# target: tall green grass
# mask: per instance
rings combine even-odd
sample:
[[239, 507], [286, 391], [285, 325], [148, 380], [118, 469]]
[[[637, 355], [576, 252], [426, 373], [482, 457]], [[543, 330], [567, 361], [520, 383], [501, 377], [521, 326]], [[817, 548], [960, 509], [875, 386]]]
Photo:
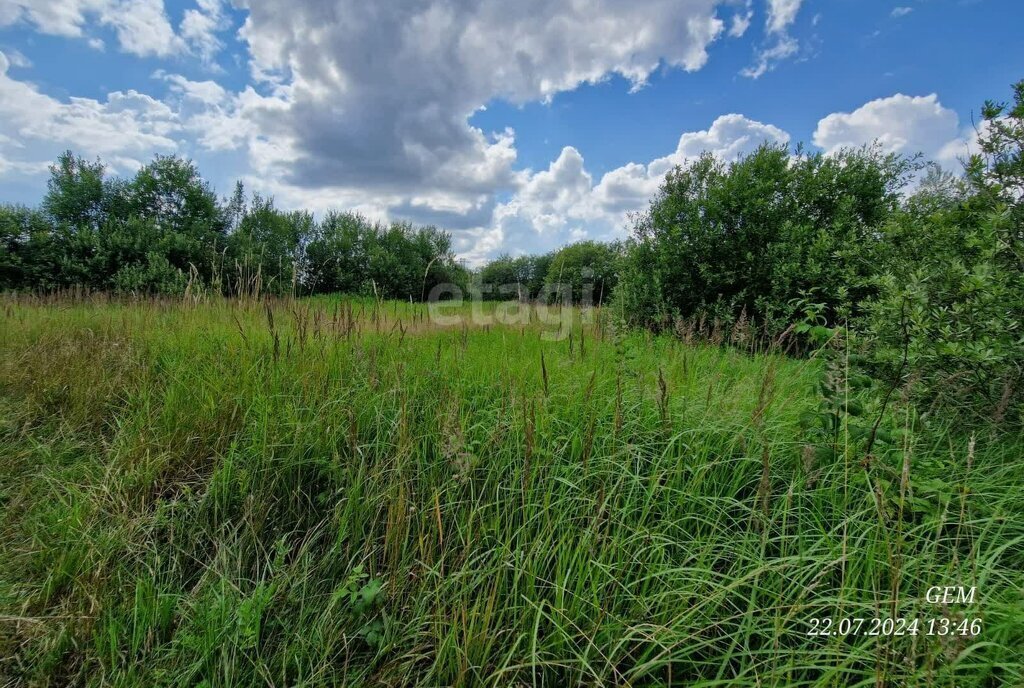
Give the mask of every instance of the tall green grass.
[[[1024, 463], [1021, 438], [993, 433], [970, 440], [895, 403], [884, 417], [895, 438], [865, 455], [840, 427], [841, 452], [817, 452], [803, 420], [820, 407], [821, 362], [617, 331], [607, 313], [553, 342], [542, 324], [435, 327], [420, 305], [335, 300], [188, 303], [11, 298], [0, 309], [0, 684], [152, 686], [351, 685], [828, 685], [1021, 685], [1024, 660]], [[979, 637], [807, 636], [812, 617], [966, 617], [984, 621]], [[978, 586], [974, 605], [930, 605], [923, 599], [928, 586]]]

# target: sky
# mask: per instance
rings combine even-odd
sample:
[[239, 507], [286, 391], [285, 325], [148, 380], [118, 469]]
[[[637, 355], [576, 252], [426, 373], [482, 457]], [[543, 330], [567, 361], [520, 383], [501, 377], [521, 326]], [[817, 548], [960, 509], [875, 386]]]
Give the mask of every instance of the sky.
[[157, 154], [188, 156], [221, 196], [229, 195], [237, 179], [285, 209], [356, 211], [374, 219], [433, 224], [451, 232], [458, 255], [472, 265], [503, 254], [539, 253], [581, 239], [611, 240], [629, 236], [630, 216], [645, 209], [667, 171], [708, 151], [728, 162], [768, 141], [826, 152], [876, 142], [887, 151], [923, 155], [953, 171], [974, 148], [976, 115], [985, 99], [1007, 99], [1011, 83], [1024, 78], [1024, 2], [1009, 0], [373, 0], [0, 0], [0, 201], [37, 205], [45, 191], [49, 165], [63, 149], [104, 161], [110, 175], [129, 176]]

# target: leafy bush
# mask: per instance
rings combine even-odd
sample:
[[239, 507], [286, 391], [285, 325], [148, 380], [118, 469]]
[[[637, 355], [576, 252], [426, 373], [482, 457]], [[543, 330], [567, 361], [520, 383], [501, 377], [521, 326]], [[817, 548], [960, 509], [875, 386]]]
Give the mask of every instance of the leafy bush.
[[147, 294], [172, 294], [176, 295], [184, 293], [188, 285], [188, 276], [179, 269], [171, 265], [166, 256], [155, 252], [146, 253], [144, 261], [122, 266], [113, 276], [110, 283], [111, 290], [120, 293]]
[[43, 286], [52, 278], [53, 244], [52, 230], [43, 213], [23, 206], [0, 205], [0, 289], [14, 289], [26, 284]]
[[870, 251], [876, 240], [875, 228], [899, 208], [899, 191], [916, 165], [912, 160], [882, 153], [877, 147], [849, 150], [830, 156], [790, 151], [784, 146], [766, 144], [729, 165], [706, 154], [690, 165], [670, 172], [651, 206], [636, 222], [622, 281], [622, 310], [632, 324], [661, 328], [677, 317], [704, 316], [728, 321], [744, 315], [780, 330], [795, 320], [794, 300], [810, 294], [825, 305], [829, 323], [856, 311], [860, 303], [872, 293], [871, 277], [875, 270]]
[[879, 296], [869, 305], [863, 331], [871, 346], [873, 370], [896, 384], [907, 384], [910, 393], [927, 408], [940, 408], [969, 422], [1021, 421], [1024, 398], [1024, 212], [1021, 201], [1024, 196], [1024, 81], [1016, 85], [1014, 107], [987, 103], [979, 139], [980, 153], [967, 162], [966, 184], [933, 173], [905, 209], [883, 232], [885, 272], [878, 278]]

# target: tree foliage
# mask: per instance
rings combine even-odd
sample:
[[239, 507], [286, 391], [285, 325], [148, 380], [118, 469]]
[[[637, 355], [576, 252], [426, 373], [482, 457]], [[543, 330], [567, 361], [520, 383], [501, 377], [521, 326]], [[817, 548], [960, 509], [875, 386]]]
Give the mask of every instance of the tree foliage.
[[468, 276], [466, 270], [455, 261], [450, 235], [433, 227], [416, 228], [407, 223], [384, 224], [371, 222], [358, 214], [332, 212], [327, 214], [313, 233], [306, 250], [306, 280], [308, 290], [319, 293], [340, 292], [366, 294], [386, 298], [422, 300], [429, 296], [432, 289], [438, 284], [451, 283], [465, 287]]
[[978, 138], [979, 152], [966, 161], [966, 176], [961, 180], [933, 171], [901, 211], [883, 228], [877, 260], [881, 267], [876, 298], [868, 305], [866, 319], [858, 325], [870, 347], [871, 362], [877, 373], [892, 384], [904, 385], [923, 406], [953, 412], [968, 422], [1021, 420], [1024, 415], [1024, 178], [1024, 81], [1015, 85], [1013, 105], [986, 103]]
[[677, 317], [715, 317], [727, 320], [744, 315], [777, 326], [791, 322], [797, 312], [797, 302], [811, 293], [824, 304], [830, 320], [854, 310], [871, 293], [870, 276], [874, 269], [865, 248], [875, 241], [875, 229], [899, 207], [898, 192], [914, 167], [912, 161], [884, 154], [874, 147], [843, 151], [833, 156], [790, 151], [784, 146], [767, 144], [730, 165], [706, 154], [689, 166], [670, 172], [648, 211], [637, 220], [622, 285], [623, 310], [634, 324], [661, 327]]
[[418, 300], [440, 282], [466, 283], [466, 271], [455, 261], [449, 234], [433, 227], [417, 228], [408, 223], [378, 224], [350, 214], [329, 213], [319, 222], [307, 211], [281, 211], [270, 198], [255, 194], [248, 198], [240, 182], [229, 199], [221, 202], [192, 162], [175, 156], [158, 156], [129, 179], [108, 177], [101, 161], [89, 162], [68, 151], [53, 164], [46, 194], [39, 209], [8, 205], [0, 206], [0, 289], [51, 289], [74, 286], [124, 293], [176, 295], [190, 286], [220, 292], [322, 293], [336, 291]]
[[598, 303], [610, 300], [617, 283], [623, 255], [623, 246], [618, 243], [606, 243], [594, 241], [580, 241], [543, 255], [514, 257], [502, 255], [484, 265], [477, 274], [477, 287], [486, 299], [552, 300], [568, 295], [574, 303]]

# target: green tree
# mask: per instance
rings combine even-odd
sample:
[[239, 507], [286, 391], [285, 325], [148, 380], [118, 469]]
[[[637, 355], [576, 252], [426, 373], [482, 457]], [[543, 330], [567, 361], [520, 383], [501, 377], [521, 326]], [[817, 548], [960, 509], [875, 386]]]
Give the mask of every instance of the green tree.
[[43, 212], [18, 205], [0, 205], [0, 289], [49, 288], [53, 286], [58, 265], [52, 226], [48, 218]]
[[368, 273], [367, 238], [373, 227], [362, 216], [352, 213], [328, 212], [314, 229], [312, 237], [305, 251], [306, 268], [304, 278], [306, 291], [317, 293], [341, 292], [353, 294], [366, 293], [368, 285], [364, 284]]
[[905, 210], [884, 227], [878, 297], [871, 302], [862, 329], [869, 346], [872, 370], [889, 385], [900, 386], [925, 409], [940, 409], [965, 423], [1020, 422], [1024, 416], [1024, 215], [1021, 204], [1024, 197], [1024, 82], [1015, 84], [1013, 105], [986, 103], [978, 141], [981, 152], [966, 161], [966, 184], [933, 170], [919, 191], [908, 200]]
[[793, 155], [785, 146], [765, 144], [749, 155], [727, 165], [707, 153], [687, 167], [678, 167], [669, 174], [647, 212], [637, 218], [623, 271], [622, 310], [633, 324], [662, 327], [675, 317], [709, 316], [730, 320], [744, 314], [780, 330], [795, 318], [798, 300], [813, 294], [830, 322], [849, 316], [872, 291], [871, 251], [878, 235], [873, 230], [899, 207], [899, 192], [916, 168], [915, 161], [883, 153], [875, 146], [828, 155], [808, 154], [799, 148]]
[[[302, 266], [302, 249], [312, 238], [314, 223], [311, 213], [305, 212], [283, 212], [275, 208], [272, 199], [255, 194], [249, 204], [241, 206], [235, 230], [231, 233], [228, 241], [230, 255], [250, 272], [258, 270], [262, 276], [264, 287], [271, 291], [279, 293], [290, 292], [297, 284]], [[239, 207], [233, 202], [233, 207]]]
[[387, 226], [370, 222], [358, 215], [349, 213], [328, 213], [315, 230], [306, 248], [305, 283], [309, 291], [375, 294], [381, 298], [412, 299], [417, 301], [428, 296], [436, 285], [444, 283], [455, 284], [464, 290], [467, 286], [468, 274], [455, 260], [450, 235], [434, 227], [417, 228], [408, 223], [397, 222]]
[[507, 300], [514, 299], [525, 300], [531, 297], [529, 286], [529, 269], [530, 261], [529, 257], [523, 257], [513, 258], [507, 254], [503, 254], [485, 264], [476, 274], [475, 285], [484, 299], [499, 300]]
[[55, 164], [50, 166], [50, 178], [47, 185], [47, 192], [42, 203], [42, 208], [55, 224], [71, 231], [91, 229], [96, 230], [106, 218], [109, 201], [109, 192], [105, 184], [105, 166], [99, 161], [91, 163], [67, 150], [60, 155]]
[[574, 303], [588, 303], [595, 304], [609, 300], [617, 283], [623, 246], [617, 243], [605, 243], [594, 241], [582, 241], [563, 247], [554, 253], [546, 270], [545, 285], [549, 292], [560, 286], [569, 290]]
[[194, 163], [176, 156], [158, 156], [152, 162], [140, 169], [133, 179], [123, 189], [124, 206], [120, 216], [150, 219], [161, 237], [164, 254], [171, 265], [187, 274], [194, 267], [203, 280], [208, 283], [212, 277], [218, 254], [225, 246], [226, 224], [224, 214], [210, 185], [202, 179]]

